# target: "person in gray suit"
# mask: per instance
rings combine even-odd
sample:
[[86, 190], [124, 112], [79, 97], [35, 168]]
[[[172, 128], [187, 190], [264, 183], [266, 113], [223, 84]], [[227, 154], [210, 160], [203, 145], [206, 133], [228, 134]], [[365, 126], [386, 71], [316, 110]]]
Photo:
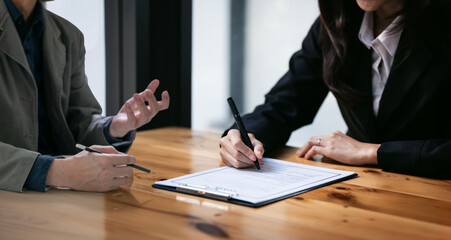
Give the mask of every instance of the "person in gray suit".
[[[128, 183], [133, 169], [126, 165], [135, 162], [135, 157], [122, 153], [127, 151], [133, 141], [135, 129], [149, 122], [159, 111], [167, 109], [169, 105], [169, 94], [165, 90], [161, 96], [161, 101], [156, 100], [154, 94], [159, 84], [158, 80], [152, 81], [144, 91], [136, 94], [124, 104], [116, 116], [108, 117], [101, 116], [101, 108], [89, 88], [84, 70], [85, 52], [83, 35], [76, 27], [66, 20], [46, 10], [38, 0], [0, 0], [0, 110], [2, 114], [0, 121], [0, 189], [22, 192], [24, 188], [42, 191], [46, 191], [50, 186], [63, 187], [85, 191], [109, 191]], [[89, 153], [85, 151], [79, 152], [75, 147], [77, 142], [91, 147], [106, 154]], [[58, 155], [74, 155], [64, 159], [57, 158]]]

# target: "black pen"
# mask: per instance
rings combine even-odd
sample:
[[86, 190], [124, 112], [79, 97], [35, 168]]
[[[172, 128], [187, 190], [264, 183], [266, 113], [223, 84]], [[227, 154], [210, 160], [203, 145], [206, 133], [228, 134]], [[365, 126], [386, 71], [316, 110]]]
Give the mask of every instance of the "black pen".
[[[76, 144], [76, 147], [82, 150], [85, 150], [90, 152], [102, 154], [103, 153], [99, 151], [85, 146], [81, 144]], [[126, 166], [129, 166], [145, 172], [154, 174], [155, 173], [150, 170], [135, 164], [129, 164]]]
[[[228, 97], [227, 101], [234, 117], [236, 123], [240, 132], [241, 138], [246, 145], [247, 146], [253, 151], [254, 149], [252, 144], [249, 138], [247, 130], [245, 128], [238, 110], [232, 97]], [[258, 170], [258, 171], [262, 171], [261, 170], [258, 158], [254, 162], [254, 164]]]

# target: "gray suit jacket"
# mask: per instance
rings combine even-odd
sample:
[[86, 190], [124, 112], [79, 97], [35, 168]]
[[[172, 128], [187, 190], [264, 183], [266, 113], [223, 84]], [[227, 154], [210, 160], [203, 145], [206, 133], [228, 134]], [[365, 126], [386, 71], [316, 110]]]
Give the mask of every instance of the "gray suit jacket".
[[[47, 112], [55, 141], [57, 154], [75, 154], [77, 151], [75, 147], [76, 141], [85, 145], [91, 145], [96, 144], [109, 145], [103, 133], [103, 127], [108, 118], [100, 116], [101, 110], [88, 85], [84, 70], [84, 57], [85, 53], [83, 35], [75, 26], [62, 18], [48, 11], [43, 8], [44, 20], [43, 49], [43, 78], [46, 94]], [[36, 83], [29, 66], [17, 31], [3, 0], [0, 0], [0, 140], [0, 189], [22, 192], [23, 186], [37, 156], [38, 140], [38, 100]]]

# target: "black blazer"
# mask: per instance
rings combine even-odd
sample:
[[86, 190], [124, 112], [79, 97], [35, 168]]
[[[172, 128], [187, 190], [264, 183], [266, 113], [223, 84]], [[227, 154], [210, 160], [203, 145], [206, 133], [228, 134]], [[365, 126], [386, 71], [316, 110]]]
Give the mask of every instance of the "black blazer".
[[[434, 25], [426, 33], [418, 46], [404, 59], [406, 49], [401, 48], [408, 35], [403, 32], [391, 71], [381, 99], [378, 116], [374, 115], [372, 101], [351, 106], [339, 104], [340, 109], [348, 128], [348, 135], [362, 142], [382, 143], [377, 154], [378, 164], [383, 170], [422, 176], [451, 179], [451, 92], [451, 40], [450, 34], [451, 29], [450, 18], [443, 14], [440, 22], [435, 22], [433, 16], [437, 14], [433, 8], [429, 7], [430, 22]], [[289, 64], [289, 70], [266, 95], [265, 103], [256, 107], [255, 111], [242, 117], [248, 132], [254, 133], [258, 139], [262, 141], [267, 152], [286, 143], [292, 131], [312, 122], [318, 110], [329, 91], [322, 78], [321, 22], [316, 20], [302, 44], [302, 49], [293, 55]], [[356, 66], [349, 66], [355, 74], [353, 88], [372, 95], [371, 52], [359, 42], [356, 47], [360, 58]], [[446, 44], [437, 45], [437, 40]]]

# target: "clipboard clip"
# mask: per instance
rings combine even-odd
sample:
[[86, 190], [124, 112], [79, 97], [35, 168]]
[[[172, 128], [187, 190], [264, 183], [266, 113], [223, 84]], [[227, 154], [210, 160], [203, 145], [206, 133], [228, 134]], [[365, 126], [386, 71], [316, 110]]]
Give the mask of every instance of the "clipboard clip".
[[200, 196], [207, 197], [220, 200], [224, 200], [226, 201], [232, 198], [232, 195], [230, 194], [225, 193], [217, 191], [211, 190], [205, 187], [199, 186], [190, 185], [182, 183], [179, 183], [179, 186], [175, 188], [178, 191]]

